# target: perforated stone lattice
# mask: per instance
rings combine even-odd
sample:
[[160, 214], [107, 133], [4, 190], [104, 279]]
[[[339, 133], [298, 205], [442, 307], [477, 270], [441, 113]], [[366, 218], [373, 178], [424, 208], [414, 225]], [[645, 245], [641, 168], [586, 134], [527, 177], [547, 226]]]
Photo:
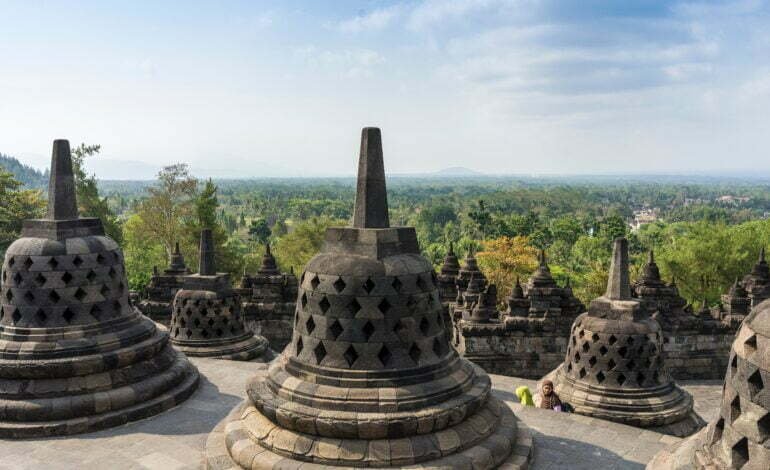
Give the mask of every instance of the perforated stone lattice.
[[444, 320], [432, 272], [375, 278], [328, 275], [307, 272], [302, 275], [292, 344], [298, 360], [315, 365], [351, 369], [383, 369], [405, 364], [420, 366], [436, 362], [448, 352], [444, 331]]
[[577, 321], [573, 327], [567, 353], [568, 362], [565, 367], [567, 373], [574, 378], [597, 385], [608, 387], [648, 387], [662, 384], [668, 382], [661, 355], [661, 347], [662, 337], [660, 332], [645, 334], [600, 333], [591, 331], [584, 327], [581, 321]]
[[50, 256], [34, 256], [7, 254], [2, 275], [2, 291], [0, 295], [0, 324], [14, 327], [45, 328], [85, 325], [117, 317], [132, 310], [124, 308], [128, 305], [128, 291], [123, 270], [122, 255], [118, 249], [104, 249], [99, 252]]
[[183, 291], [174, 302], [174, 309], [170, 326], [172, 340], [176, 342], [188, 340], [211, 340], [231, 338], [243, 335], [245, 330], [241, 312], [241, 306], [240, 297], [236, 294], [214, 298], [207, 298], [203, 295], [193, 297], [187, 292]]

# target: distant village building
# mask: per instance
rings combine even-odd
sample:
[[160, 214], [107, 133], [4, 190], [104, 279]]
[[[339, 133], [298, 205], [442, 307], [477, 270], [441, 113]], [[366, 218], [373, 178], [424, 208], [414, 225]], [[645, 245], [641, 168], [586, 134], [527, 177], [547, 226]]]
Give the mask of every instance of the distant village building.
[[724, 195], [716, 198], [716, 202], [734, 205], [737, 205], [749, 202], [752, 199], [749, 197], [745, 197], [728, 195]]
[[650, 209], [646, 208], [645, 209], [637, 210], [633, 211], [633, 220], [629, 225], [632, 231], [637, 231], [644, 225], [654, 222], [658, 220], [659, 208]]
[[298, 290], [298, 281], [293, 272], [283, 273], [278, 269], [276, 261], [271, 252], [270, 245], [267, 243], [260, 267], [255, 275], [244, 274], [239, 287], [236, 291], [241, 295], [243, 303], [244, 320], [248, 328], [267, 339], [272, 349], [281, 352], [291, 339], [293, 327], [293, 320]]

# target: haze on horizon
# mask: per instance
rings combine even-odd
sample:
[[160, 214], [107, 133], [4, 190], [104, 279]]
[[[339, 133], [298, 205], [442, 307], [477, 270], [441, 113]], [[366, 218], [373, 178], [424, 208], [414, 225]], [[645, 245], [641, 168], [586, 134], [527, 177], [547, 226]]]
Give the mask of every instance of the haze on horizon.
[[489, 174], [679, 173], [733, 170], [770, 171], [768, 125], [770, 102], [770, 1], [755, 0], [712, 2], [683, 1], [513, 0], [316, 1], [130, 2], [53, 2], [0, 0], [0, 151], [41, 169], [47, 165], [53, 138], [103, 145], [97, 175], [103, 178], [145, 178], [166, 163], [189, 162], [195, 174], [232, 177], [349, 175], [354, 171], [361, 126], [382, 127], [387, 173], [425, 173], [458, 166]]

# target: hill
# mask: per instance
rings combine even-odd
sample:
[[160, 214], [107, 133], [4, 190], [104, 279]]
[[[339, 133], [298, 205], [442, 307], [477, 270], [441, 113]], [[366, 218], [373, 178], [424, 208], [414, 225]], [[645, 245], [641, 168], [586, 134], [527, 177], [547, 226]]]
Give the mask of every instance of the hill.
[[16, 158], [0, 153], [0, 167], [13, 174], [18, 181], [22, 182], [27, 188], [46, 188], [48, 181], [48, 170], [44, 173], [34, 168], [23, 164]]

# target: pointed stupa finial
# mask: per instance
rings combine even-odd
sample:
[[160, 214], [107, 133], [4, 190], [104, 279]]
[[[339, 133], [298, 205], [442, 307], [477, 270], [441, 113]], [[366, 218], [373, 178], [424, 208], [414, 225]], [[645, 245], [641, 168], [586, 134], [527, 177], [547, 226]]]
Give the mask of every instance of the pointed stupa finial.
[[568, 276], [567, 275], [564, 288], [571, 288], [571, 278]]
[[179, 241], [175, 242], [175, 248], [174, 253], [175, 255], [179, 255], [180, 253]]
[[59, 139], [54, 141], [52, 155], [48, 194], [48, 206], [47, 219], [52, 220], [65, 220], [78, 219], [78, 214], [75, 185], [72, 165], [72, 161], [69, 142], [68, 140]]
[[270, 245], [269, 241], [266, 241], [265, 248], [265, 255], [270, 256], [272, 256]]
[[466, 258], [474, 258], [475, 256], [475, 247], [472, 243], [469, 247], [468, 252]]
[[353, 228], [389, 228], [388, 208], [381, 135], [380, 128], [366, 127], [362, 131], [357, 183], [357, 189], [354, 212]]
[[765, 262], [765, 248], [763, 245], [760, 250], [759, 257], [759, 261], [760, 263]]
[[542, 267], [546, 267], [547, 265], [546, 257], [544, 248], [539, 251], [538, 258], [539, 266]]
[[211, 229], [206, 228], [201, 231], [199, 253], [199, 275], [205, 275], [210, 276], [216, 274], [214, 255], [214, 248], [213, 235]]
[[648, 264], [654, 264], [655, 262], [654, 256], [654, 252], [651, 248], [649, 251], [648, 258]]
[[453, 243], [453, 241], [450, 241], [449, 244], [449, 248], [447, 254], [447, 256], [454, 256]]
[[617, 238], [614, 240], [612, 257], [605, 297], [611, 300], [631, 300], [631, 295], [629, 273], [628, 241], [624, 238]]

